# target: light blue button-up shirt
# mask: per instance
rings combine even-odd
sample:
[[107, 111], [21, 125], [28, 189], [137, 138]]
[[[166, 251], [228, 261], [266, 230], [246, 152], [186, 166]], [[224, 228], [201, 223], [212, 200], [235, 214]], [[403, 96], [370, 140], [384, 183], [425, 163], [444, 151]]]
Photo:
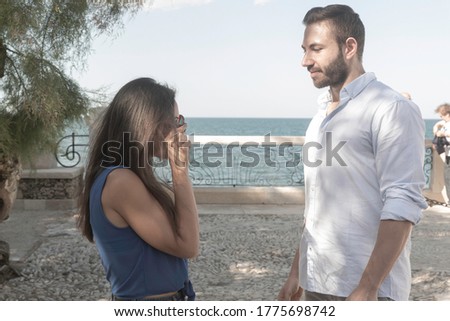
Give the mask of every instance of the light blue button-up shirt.
[[[424, 209], [428, 207], [421, 192], [425, 182], [423, 169], [424, 153], [424, 123], [417, 105], [377, 80], [373, 73], [365, 73], [341, 90], [339, 107], [326, 116], [326, 107], [331, 100], [328, 93], [321, 97], [319, 111], [312, 120], [306, 133], [304, 149], [305, 197], [305, 224], [300, 244], [300, 283], [304, 289], [315, 292], [347, 297], [357, 286], [375, 245], [380, 220], [405, 220], [417, 225]], [[395, 300], [408, 300], [411, 283], [410, 252], [410, 239], [391, 271], [384, 281], [378, 293], [380, 297], [389, 297]]]

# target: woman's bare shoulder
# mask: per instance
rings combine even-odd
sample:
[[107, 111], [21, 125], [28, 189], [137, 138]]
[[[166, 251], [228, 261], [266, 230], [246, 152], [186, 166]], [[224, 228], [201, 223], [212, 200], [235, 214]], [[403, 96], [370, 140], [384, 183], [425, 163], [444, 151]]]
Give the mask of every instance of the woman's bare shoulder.
[[137, 174], [132, 171], [132, 170], [124, 168], [119, 168], [114, 170], [108, 175], [105, 186], [107, 188], [115, 194], [118, 193], [128, 194], [129, 193], [135, 193], [141, 191], [145, 191], [146, 189], [144, 184]]
[[136, 213], [136, 209], [140, 211], [146, 209], [154, 203], [154, 199], [147, 189], [145, 185], [138, 175], [129, 169], [122, 168], [116, 169], [109, 174], [104, 187], [103, 194], [103, 200], [105, 205], [125, 215], [130, 208], [133, 208]]
[[111, 171], [111, 172], [108, 176], [108, 178], [115, 179], [123, 179], [127, 180], [131, 179], [139, 179], [139, 178], [131, 169], [125, 168], [118, 168]]

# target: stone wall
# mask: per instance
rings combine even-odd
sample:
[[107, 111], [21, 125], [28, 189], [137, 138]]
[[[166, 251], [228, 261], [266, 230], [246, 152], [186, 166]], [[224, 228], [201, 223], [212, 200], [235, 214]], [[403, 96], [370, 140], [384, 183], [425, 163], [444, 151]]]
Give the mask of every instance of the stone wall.
[[54, 210], [75, 209], [77, 206], [79, 192], [82, 187], [84, 170], [82, 167], [76, 167], [74, 168], [30, 169], [23, 171], [19, 185], [17, 196], [15, 203], [14, 208], [19, 209], [41, 210], [50, 209]]
[[69, 179], [49, 178], [38, 179], [36, 178], [22, 178], [19, 183], [20, 198], [29, 199], [69, 199], [76, 198], [80, 190], [82, 182], [82, 176]]

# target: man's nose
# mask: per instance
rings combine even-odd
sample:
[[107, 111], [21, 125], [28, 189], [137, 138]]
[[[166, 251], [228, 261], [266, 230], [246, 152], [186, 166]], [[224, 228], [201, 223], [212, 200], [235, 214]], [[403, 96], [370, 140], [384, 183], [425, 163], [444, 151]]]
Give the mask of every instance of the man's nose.
[[312, 66], [314, 63], [314, 62], [310, 57], [308, 54], [309, 53], [304, 53], [304, 54], [301, 61], [301, 65], [304, 67]]

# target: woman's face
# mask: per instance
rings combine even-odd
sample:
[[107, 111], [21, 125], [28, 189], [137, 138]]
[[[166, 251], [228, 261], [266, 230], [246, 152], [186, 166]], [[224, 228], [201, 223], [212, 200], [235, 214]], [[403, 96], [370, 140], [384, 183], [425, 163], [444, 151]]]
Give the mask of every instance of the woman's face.
[[[161, 147], [169, 142], [174, 133], [172, 132], [173, 128], [172, 126], [168, 126], [168, 127], [164, 129], [166, 131], [162, 134], [165, 136], [164, 142], [160, 142], [159, 144], [155, 142], [154, 151], [154, 156], [155, 156], [161, 159], [166, 159], [167, 157], [167, 152], [165, 147], [163, 147], [163, 151], [162, 152]], [[175, 124], [177, 117], [179, 117], [179, 109], [177, 103], [175, 102], [173, 111], [174, 111], [172, 120]]]
[[450, 120], [450, 114], [443, 114], [441, 112], [440, 116], [442, 120], [443, 119], [445, 122], [449, 122]]

